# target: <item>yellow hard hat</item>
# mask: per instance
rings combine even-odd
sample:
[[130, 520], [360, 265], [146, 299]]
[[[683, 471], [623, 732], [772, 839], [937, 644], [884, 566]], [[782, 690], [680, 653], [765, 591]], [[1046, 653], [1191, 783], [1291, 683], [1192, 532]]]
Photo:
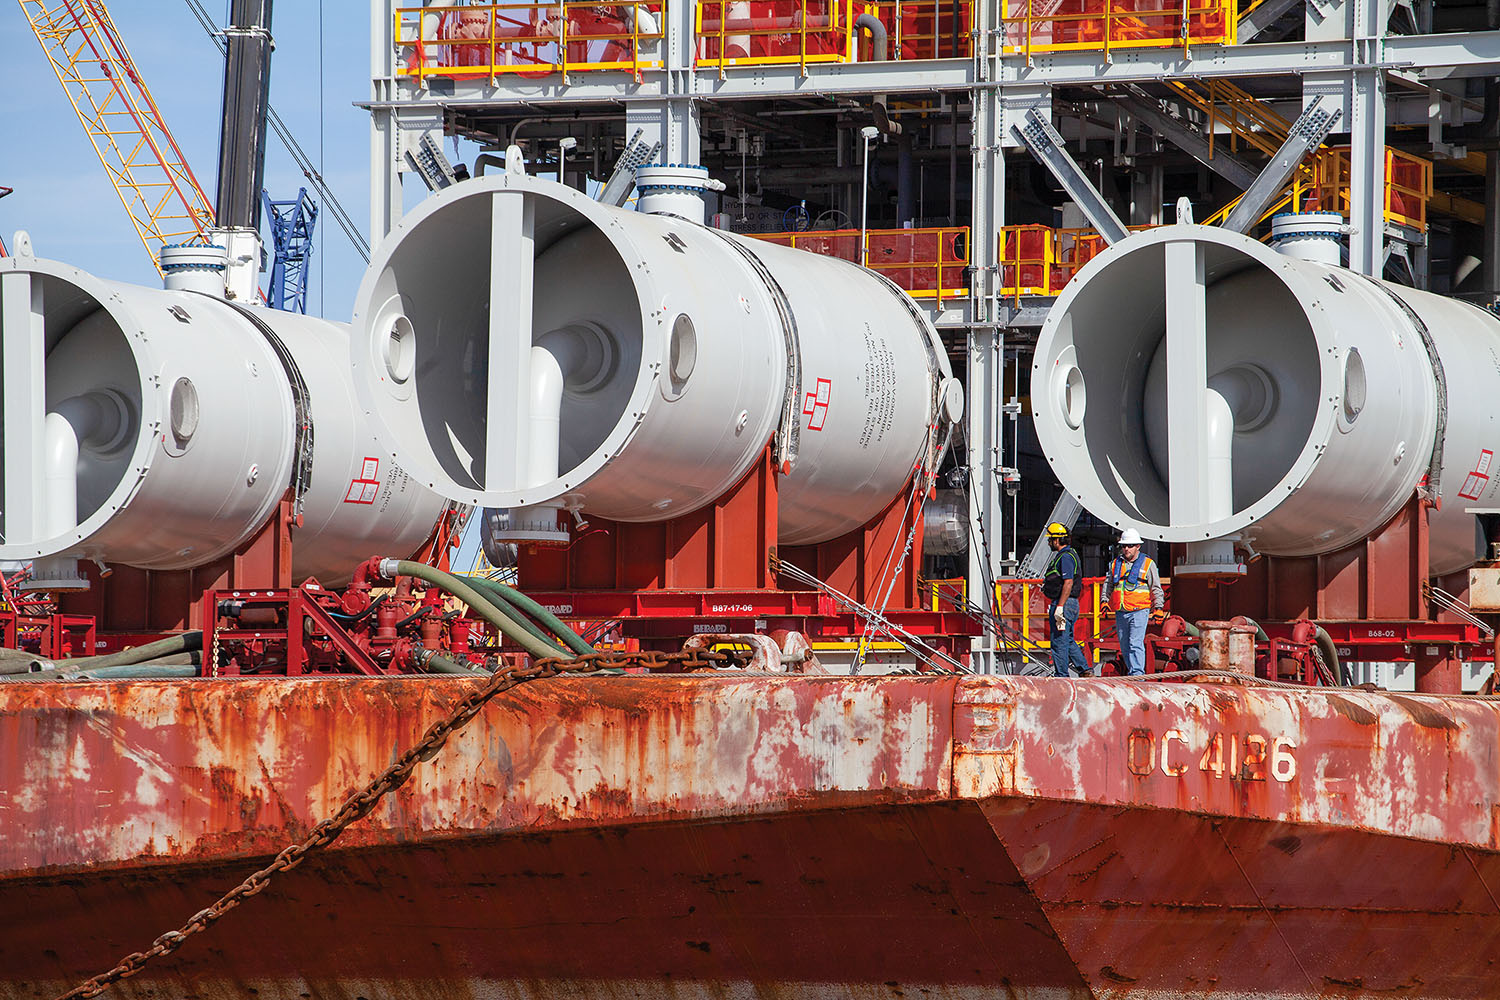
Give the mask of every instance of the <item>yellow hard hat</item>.
[[1069, 533], [1069, 529], [1064, 525], [1059, 522], [1051, 522], [1046, 529], [1046, 533], [1049, 538], [1066, 538]]

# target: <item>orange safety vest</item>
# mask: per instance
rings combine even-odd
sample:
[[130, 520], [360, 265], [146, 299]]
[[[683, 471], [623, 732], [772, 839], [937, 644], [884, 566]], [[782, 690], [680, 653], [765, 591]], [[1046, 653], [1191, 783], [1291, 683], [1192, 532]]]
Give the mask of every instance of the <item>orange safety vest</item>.
[[1140, 552], [1133, 564], [1126, 568], [1120, 555], [1112, 560], [1109, 577], [1110, 585], [1109, 606], [1112, 611], [1148, 610], [1152, 605], [1151, 590], [1148, 584], [1148, 572], [1152, 565], [1151, 558]]

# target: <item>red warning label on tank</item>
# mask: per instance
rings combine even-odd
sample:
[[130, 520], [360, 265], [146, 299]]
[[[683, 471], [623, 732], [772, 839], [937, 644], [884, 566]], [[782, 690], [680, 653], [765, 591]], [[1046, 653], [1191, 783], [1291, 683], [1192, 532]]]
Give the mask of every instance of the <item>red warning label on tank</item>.
[[368, 456], [363, 458], [360, 476], [352, 480], [343, 502], [364, 505], [373, 505], [379, 492], [380, 482], [378, 477], [379, 463], [378, 458]]
[[1483, 449], [1474, 470], [1468, 474], [1462, 488], [1458, 494], [1459, 498], [1469, 500], [1479, 500], [1490, 480], [1488, 473], [1494, 454], [1492, 450]]
[[815, 391], [806, 393], [802, 413], [809, 418], [807, 428], [812, 431], [821, 431], [824, 427], [828, 410], [831, 393], [831, 379], [817, 378]]

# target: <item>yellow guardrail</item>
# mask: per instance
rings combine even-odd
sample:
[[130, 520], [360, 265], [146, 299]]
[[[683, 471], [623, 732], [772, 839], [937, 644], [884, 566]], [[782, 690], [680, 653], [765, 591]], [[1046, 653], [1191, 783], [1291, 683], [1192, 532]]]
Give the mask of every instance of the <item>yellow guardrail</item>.
[[763, 65], [796, 64], [804, 67], [808, 64], [849, 61], [853, 52], [853, 0], [698, 0], [695, 14], [696, 64], [701, 67], [717, 67], [722, 75], [726, 68]]
[[[1047, 613], [1048, 602], [1041, 592], [1042, 578], [1013, 578], [996, 581], [998, 618], [1006, 630], [1007, 638], [1021, 645], [1028, 651], [1050, 651], [1050, 625]], [[1105, 580], [1101, 577], [1085, 577], [1082, 581], [1082, 592], [1080, 596], [1080, 621], [1087, 621], [1091, 635], [1097, 637], [1110, 615], [1104, 593]]]
[[618, 69], [635, 73], [662, 66], [663, 4], [659, 2], [617, 6], [564, 0], [554, 3], [508, 3], [453, 7], [408, 7], [395, 9], [395, 38], [398, 55], [397, 74], [424, 81], [429, 75], [457, 79], [486, 78], [493, 82], [505, 75], [541, 75]]
[[[1434, 193], [1431, 161], [1412, 155], [1388, 146], [1385, 153], [1385, 180], [1383, 213], [1386, 220], [1424, 232], [1427, 228], [1426, 208]], [[1319, 158], [1314, 171], [1313, 192], [1318, 210], [1341, 212], [1348, 219], [1350, 205], [1351, 151], [1349, 147], [1336, 147], [1328, 150]]]
[[[887, 58], [893, 60], [952, 58], [969, 58], [972, 54], [972, 4], [967, 0], [878, 0], [863, 5], [864, 11], [877, 17], [887, 29]], [[874, 58], [866, 39], [861, 39], [860, 62]]]
[[1002, 0], [1003, 51], [1010, 55], [1082, 50], [1109, 52], [1113, 49], [1180, 46], [1185, 49], [1194, 44], [1235, 44], [1238, 17], [1235, 0], [1044, 0]]
[[[867, 230], [865, 236], [866, 266], [886, 276], [914, 298], [943, 300], [966, 297], [969, 293], [967, 280], [969, 227], [934, 227], [930, 228]], [[859, 263], [860, 259], [860, 231], [856, 229], [763, 234], [748, 234], [757, 239]]]

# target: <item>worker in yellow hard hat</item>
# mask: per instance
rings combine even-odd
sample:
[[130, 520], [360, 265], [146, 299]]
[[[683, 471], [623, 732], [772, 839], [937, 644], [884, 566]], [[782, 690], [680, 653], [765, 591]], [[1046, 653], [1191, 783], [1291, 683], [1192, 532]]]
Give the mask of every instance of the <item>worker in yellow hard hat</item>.
[[1127, 676], [1139, 676], [1145, 673], [1145, 634], [1150, 614], [1164, 608], [1164, 593], [1155, 561], [1141, 551], [1143, 540], [1139, 532], [1128, 527], [1120, 535], [1117, 555], [1111, 560], [1106, 582], [1109, 607], [1114, 612], [1116, 631]]
[[1044, 572], [1041, 592], [1048, 601], [1050, 651], [1055, 677], [1069, 677], [1070, 668], [1086, 677], [1090, 672], [1090, 665], [1076, 639], [1075, 626], [1079, 613], [1079, 595], [1081, 591], [1081, 560], [1077, 551], [1069, 544], [1069, 529], [1058, 521], [1047, 525], [1046, 534], [1052, 554]]

